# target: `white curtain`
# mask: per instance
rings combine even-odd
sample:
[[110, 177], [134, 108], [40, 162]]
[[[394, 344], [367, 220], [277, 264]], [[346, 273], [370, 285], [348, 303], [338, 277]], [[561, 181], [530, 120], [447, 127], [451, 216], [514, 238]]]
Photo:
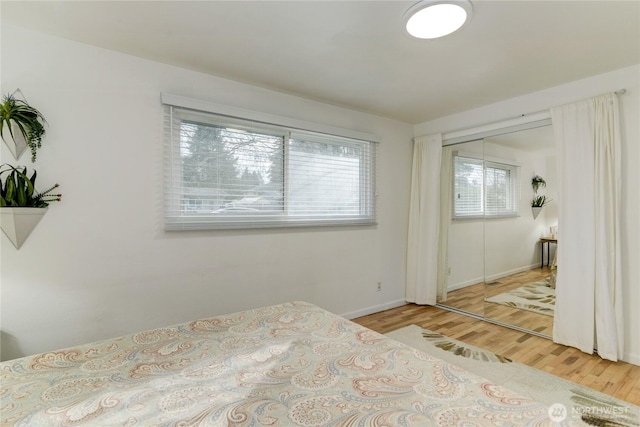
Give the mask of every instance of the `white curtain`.
[[593, 353], [594, 346], [601, 357], [615, 361], [622, 356], [624, 341], [621, 282], [619, 217], [620, 213], [620, 140], [618, 102], [616, 94], [609, 94], [572, 104], [553, 108], [551, 113], [558, 154], [558, 209], [559, 243], [557, 251], [558, 268], [553, 338], [555, 342], [575, 347], [587, 353]]
[[447, 300], [448, 280], [448, 255], [449, 231], [452, 215], [452, 184], [453, 164], [452, 160], [454, 148], [453, 146], [442, 147], [440, 179], [440, 221], [438, 259], [437, 288], [437, 294], [439, 297], [439, 302], [444, 302]]
[[442, 145], [442, 138], [441, 134], [415, 138], [414, 145], [409, 220], [407, 258], [406, 301], [421, 304], [435, 305], [437, 293], [440, 213], [440, 172]]

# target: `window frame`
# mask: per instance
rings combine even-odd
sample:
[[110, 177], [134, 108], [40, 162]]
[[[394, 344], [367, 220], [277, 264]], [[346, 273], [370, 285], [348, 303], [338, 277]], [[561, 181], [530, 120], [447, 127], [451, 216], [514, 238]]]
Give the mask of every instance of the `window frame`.
[[[520, 176], [521, 166], [520, 162], [490, 157], [485, 157], [481, 155], [483, 154], [454, 151], [452, 156], [451, 181], [452, 194], [451, 207], [453, 220], [486, 219], [490, 219], [511, 218], [520, 216], [520, 190], [521, 180]], [[456, 196], [457, 192], [456, 173], [457, 175], [456, 162], [457, 158], [467, 159], [472, 160], [468, 163], [482, 164], [482, 185], [480, 186], [481, 196], [481, 210], [469, 214], [459, 213], [456, 207]], [[492, 213], [487, 213], [487, 168], [509, 171], [509, 189], [507, 193], [509, 207], [503, 211]]]
[[[277, 123], [267, 123], [255, 120], [250, 117], [235, 117], [206, 110], [190, 108], [186, 106], [167, 102], [163, 96], [165, 121], [164, 164], [163, 170], [165, 186], [164, 191], [164, 227], [166, 231], [191, 230], [270, 228], [336, 226], [376, 225], [375, 165], [376, 161], [376, 142], [371, 138], [363, 139], [361, 134], [345, 131], [345, 136], [316, 131], [324, 128], [320, 125], [304, 126], [308, 129], [295, 128], [282, 123], [288, 120], [283, 118]], [[230, 215], [211, 212], [185, 215], [185, 210], [181, 208], [183, 194], [180, 149], [180, 124], [182, 120], [208, 125], [225, 126], [229, 125], [245, 129], [253, 129], [257, 132], [265, 132], [282, 137], [283, 161], [283, 199], [282, 214], [254, 212]], [[359, 182], [359, 215], [316, 215], [294, 216], [287, 212], [290, 186], [289, 172], [290, 143], [291, 135], [316, 137], [337, 145], [346, 144], [355, 144], [362, 148], [362, 155], [367, 157], [364, 162], [358, 162], [361, 178]], [[325, 129], [334, 132], [335, 128]]]

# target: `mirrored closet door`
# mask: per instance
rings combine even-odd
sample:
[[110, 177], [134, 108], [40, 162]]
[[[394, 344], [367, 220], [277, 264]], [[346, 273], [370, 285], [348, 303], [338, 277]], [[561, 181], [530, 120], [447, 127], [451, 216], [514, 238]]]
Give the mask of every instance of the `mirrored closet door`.
[[[442, 185], [441, 203], [448, 203], [451, 213], [441, 220], [441, 229], [447, 237], [447, 264], [446, 291], [441, 292], [438, 304], [496, 322], [547, 336], [552, 336], [555, 291], [552, 270], [557, 241], [556, 176], [556, 157], [551, 125], [508, 133], [443, 147], [442, 179], [448, 186]], [[532, 199], [545, 195], [547, 202], [538, 214], [532, 210]], [[540, 184], [535, 194], [531, 181], [534, 176], [542, 177], [546, 185]]]
[[446, 291], [440, 293], [438, 301], [442, 305], [475, 315], [484, 316], [484, 299], [485, 295], [484, 268], [485, 239], [484, 234], [484, 216], [481, 210], [482, 203], [483, 179], [482, 169], [484, 154], [484, 143], [482, 139], [443, 147], [441, 171], [441, 204], [448, 206], [448, 213], [441, 216], [440, 230], [442, 238], [448, 242], [447, 247], [441, 249], [447, 252], [447, 264]]

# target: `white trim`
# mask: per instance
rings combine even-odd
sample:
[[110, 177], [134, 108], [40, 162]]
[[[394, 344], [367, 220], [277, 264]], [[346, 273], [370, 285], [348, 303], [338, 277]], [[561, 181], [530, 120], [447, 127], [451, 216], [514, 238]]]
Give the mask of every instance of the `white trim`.
[[481, 284], [484, 282], [484, 278], [482, 275], [481, 277], [463, 282], [447, 286], [447, 291], [452, 291], [468, 287], [469, 286]]
[[625, 352], [621, 360], [634, 365], [640, 366], [640, 355], [636, 354], [633, 354], [629, 352]]
[[465, 151], [461, 151], [457, 150], [452, 152], [452, 156], [457, 156], [465, 158], [471, 158], [491, 163], [497, 163], [502, 165], [522, 167], [522, 162], [514, 160], [488, 156], [483, 157], [483, 153], [474, 153]]
[[539, 268], [539, 264], [535, 263], [527, 266], [520, 267], [488, 276], [478, 278], [454, 284], [448, 286], [447, 290], [452, 291], [464, 288], [470, 286], [479, 284], [483, 282], [489, 282], [518, 273], [536, 268]]
[[401, 299], [378, 305], [377, 305], [346, 313], [339, 315], [347, 319], [353, 319], [371, 314], [380, 312], [408, 304], [407, 300]]
[[535, 263], [530, 265], [517, 268], [496, 274], [489, 276], [485, 276], [485, 281], [493, 281], [497, 279], [515, 274], [526, 271], [531, 270], [535, 268], [540, 268], [538, 263]]
[[551, 117], [549, 111], [545, 111], [504, 121], [492, 123], [461, 130], [449, 132], [443, 134], [443, 146], [450, 145], [477, 140], [487, 137], [499, 135], [529, 129], [551, 125]]
[[382, 139], [375, 135], [364, 132], [346, 129], [280, 116], [259, 112], [237, 107], [210, 102], [173, 94], [161, 93], [161, 100], [162, 104], [179, 107], [249, 120], [272, 125], [279, 125], [300, 130], [308, 131], [379, 143]]

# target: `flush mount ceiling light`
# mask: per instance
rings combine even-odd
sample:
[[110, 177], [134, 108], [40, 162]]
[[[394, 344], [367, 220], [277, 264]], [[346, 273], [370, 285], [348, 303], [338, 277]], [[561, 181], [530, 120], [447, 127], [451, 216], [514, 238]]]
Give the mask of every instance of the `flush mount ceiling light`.
[[466, 0], [422, 0], [408, 9], [403, 18], [407, 32], [414, 37], [424, 39], [432, 39], [442, 37], [452, 33], [461, 28], [471, 17], [472, 11], [472, 7], [470, 2]]

